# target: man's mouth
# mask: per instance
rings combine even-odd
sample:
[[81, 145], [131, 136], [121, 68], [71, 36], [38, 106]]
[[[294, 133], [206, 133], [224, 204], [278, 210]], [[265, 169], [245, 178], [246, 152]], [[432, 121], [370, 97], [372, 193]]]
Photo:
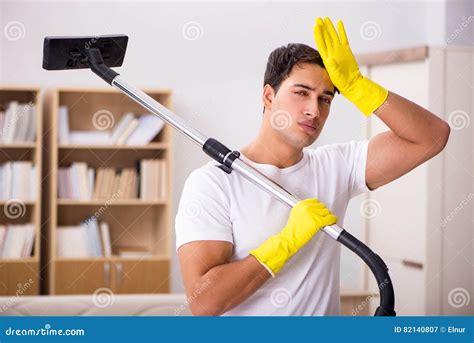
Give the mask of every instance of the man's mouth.
[[317, 127], [313, 124], [307, 123], [298, 123], [301, 128], [306, 132], [310, 134], [312, 134], [316, 132], [317, 131]]

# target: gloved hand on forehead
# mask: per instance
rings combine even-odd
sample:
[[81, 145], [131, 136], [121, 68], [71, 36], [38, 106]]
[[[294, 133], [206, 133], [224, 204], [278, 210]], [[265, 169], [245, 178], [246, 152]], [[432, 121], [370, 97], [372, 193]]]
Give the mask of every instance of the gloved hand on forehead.
[[367, 116], [369, 116], [384, 103], [388, 95], [388, 91], [384, 88], [361, 74], [357, 63], [349, 45], [344, 26], [341, 20], [338, 21], [338, 33], [328, 17], [323, 18], [317, 17], [314, 27], [314, 35], [318, 50], [331, 80], [341, 93], [345, 97], [355, 105]]

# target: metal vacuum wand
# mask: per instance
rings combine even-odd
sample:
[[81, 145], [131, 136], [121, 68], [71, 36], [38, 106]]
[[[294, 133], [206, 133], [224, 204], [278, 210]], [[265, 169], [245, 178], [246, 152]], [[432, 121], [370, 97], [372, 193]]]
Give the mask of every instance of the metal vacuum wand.
[[[56, 70], [89, 68], [106, 82], [119, 90], [199, 145], [207, 155], [220, 163], [220, 168], [225, 172], [230, 174], [234, 170], [255, 185], [290, 207], [294, 206], [300, 200], [292, 194], [241, 159], [239, 151], [232, 151], [214, 138], [209, 138], [197, 130], [191, 127], [181, 118], [154, 99], [139, 89], [125, 82], [111, 67], [118, 66], [122, 64], [128, 39], [126, 35], [115, 35], [113, 36], [87, 37], [46, 37], [44, 43], [43, 68], [49, 70]], [[395, 316], [393, 286], [386, 266], [382, 259], [356, 238], [337, 225], [325, 226], [322, 231], [351, 250], [363, 259], [375, 276], [380, 291], [380, 305], [375, 312], [375, 316]]]

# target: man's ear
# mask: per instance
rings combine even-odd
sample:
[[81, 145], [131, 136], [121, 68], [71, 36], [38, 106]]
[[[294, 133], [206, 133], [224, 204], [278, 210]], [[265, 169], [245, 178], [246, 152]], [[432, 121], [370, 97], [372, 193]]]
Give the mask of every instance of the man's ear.
[[266, 84], [263, 89], [263, 94], [262, 99], [264, 107], [268, 109], [271, 109], [273, 100], [275, 95], [275, 94], [274, 90], [272, 86], [268, 84]]

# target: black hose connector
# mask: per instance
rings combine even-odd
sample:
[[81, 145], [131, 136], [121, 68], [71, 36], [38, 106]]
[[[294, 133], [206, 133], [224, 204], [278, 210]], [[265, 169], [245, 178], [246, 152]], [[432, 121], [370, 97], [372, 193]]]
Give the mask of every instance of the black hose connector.
[[393, 285], [388, 272], [388, 267], [380, 257], [369, 249], [368, 247], [356, 238], [346, 231], [344, 230], [337, 240], [342, 244], [358, 255], [369, 267], [374, 275], [379, 289], [380, 297], [380, 305], [376, 310], [374, 316], [396, 316], [396, 313], [394, 309], [395, 303], [395, 298]]
[[215, 139], [213, 138], [208, 138], [204, 144], [203, 145], [202, 149], [205, 153], [218, 162], [222, 164], [224, 164], [224, 160], [226, 156], [230, 153], [231, 153], [231, 150], [221, 143]]
[[90, 48], [86, 49], [82, 52], [87, 59], [90, 66], [91, 70], [109, 84], [112, 85], [112, 82], [116, 76], [120, 75], [106, 65], [104, 63], [100, 50], [96, 48]]
[[208, 138], [204, 144], [202, 148], [206, 153], [221, 164], [218, 168], [219, 168], [228, 174], [231, 174], [232, 170], [232, 165], [235, 160], [240, 157], [240, 152], [236, 151], [232, 151], [224, 145], [218, 141], [212, 138]]

